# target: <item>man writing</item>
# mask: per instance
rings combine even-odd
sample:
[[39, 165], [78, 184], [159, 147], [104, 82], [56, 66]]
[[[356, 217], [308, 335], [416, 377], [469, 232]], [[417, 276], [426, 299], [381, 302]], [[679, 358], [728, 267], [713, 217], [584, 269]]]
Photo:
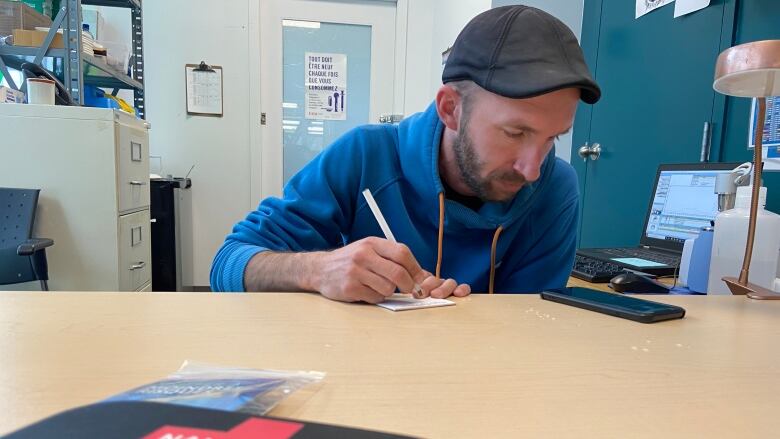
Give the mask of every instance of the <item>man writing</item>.
[[[342, 136], [294, 176], [285, 188], [283, 198], [267, 198], [247, 218], [236, 225], [215, 257], [210, 280], [214, 291], [316, 291], [333, 300], [380, 302], [397, 291], [410, 294], [418, 284], [421, 297], [467, 296], [471, 291], [521, 293], [565, 286], [574, 259], [578, 208], [577, 178], [571, 166], [554, 156], [554, 140], [571, 129], [578, 100], [595, 104], [601, 93], [588, 71], [575, 36], [562, 22], [540, 10], [523, 5], [491, 9], [474, 18], [458, 36], [444, 68], [442, 85], [431, 107], [402, 121], [399, 125], [371, 125], [359, 127]], [[399, 244], [383, 239], [382, 232], [360, 192], [371, 190]]]

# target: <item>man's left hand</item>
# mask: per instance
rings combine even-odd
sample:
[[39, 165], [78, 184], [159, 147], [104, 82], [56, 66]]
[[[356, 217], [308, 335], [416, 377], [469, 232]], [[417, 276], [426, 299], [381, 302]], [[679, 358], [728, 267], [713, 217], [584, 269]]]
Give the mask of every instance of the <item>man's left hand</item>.
[[430, 273], [427, 273], [428, 275], [421, 284], [422, 289], [425, 291], [430, 291], [430, 297], [435, 298], [446, 298], [450, 296], [460, 297], [464, 297], [470, 294], [471, 290], [470, 286], [467, 284], [459, 284], [453, 279], [438, 279]]

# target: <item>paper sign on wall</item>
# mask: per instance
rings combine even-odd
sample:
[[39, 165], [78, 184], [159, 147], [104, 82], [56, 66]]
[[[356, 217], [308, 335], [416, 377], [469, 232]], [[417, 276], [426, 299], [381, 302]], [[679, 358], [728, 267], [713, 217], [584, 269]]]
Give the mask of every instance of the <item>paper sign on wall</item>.
[[676, 0], [675, 5], [674, 16], [675, 18], [697, 11], [705, 8], [709, 5], [711, 0]]
[[346, 120], [347, 104], [347, 58], [345, 54], [305, 52], [305, 119], [332, 120]]
[[672, 2], [673, 0], [636, 0], [636, 19], [654, 10]]

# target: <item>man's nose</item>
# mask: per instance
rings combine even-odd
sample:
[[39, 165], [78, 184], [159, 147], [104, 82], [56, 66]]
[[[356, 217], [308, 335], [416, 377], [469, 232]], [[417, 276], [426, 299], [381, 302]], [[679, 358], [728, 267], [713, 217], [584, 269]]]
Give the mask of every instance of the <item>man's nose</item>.
[[535, 181], [539, 178], [541, 166], [547, 154], [543, 147], [535, 147], [533, 148], [529, 148], [523, 153], [516, 158], [513, 168], [516, 172], [524, 177], [527, 182], [531, 182]]

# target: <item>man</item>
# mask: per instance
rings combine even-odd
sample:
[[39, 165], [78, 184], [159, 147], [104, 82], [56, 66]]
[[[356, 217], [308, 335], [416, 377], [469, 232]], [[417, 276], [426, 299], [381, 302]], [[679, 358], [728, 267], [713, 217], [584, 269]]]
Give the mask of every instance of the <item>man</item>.
[[[600, 98], [600, 90], [590, 75], [575, 36], [562, 22], [540, 10], [523, 5], [491, 9], [474, 18], [457, 37], [443, 72], [443, 83], [432, 106], [396, 125], [361, 126], [343, 135], [291, 179], [282, 198], [268, 198], [233, 229], [215, 258], [210, 275], [214, 291], [316, 291], [333, 300], [380, 302], [397, 291], [421, 297], [465, 296], [471, 292], [533, 292], [565, 285], [574, 260], [578, 204], [577, 178], [571, 166], [554, 156], [554, 139], [570, 130], [579, 98], [592, 105]], [[370, 189], [399, 244], [385, 239], [361, 192]]]

